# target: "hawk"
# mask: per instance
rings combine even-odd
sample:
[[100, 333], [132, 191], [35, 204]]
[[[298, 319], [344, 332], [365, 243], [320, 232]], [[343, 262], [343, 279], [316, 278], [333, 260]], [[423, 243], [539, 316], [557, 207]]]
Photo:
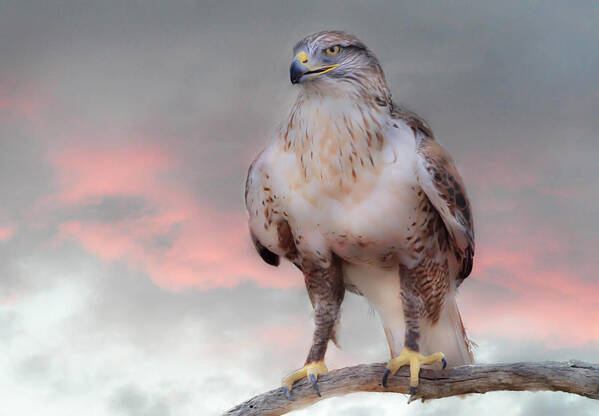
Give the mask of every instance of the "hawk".
[[472, 270], [474, 250], [474, 231], [469, 201], [461, 178], [449, 154], [435, 140], [427, 122], [393, 102], [381, 65], [371, 50], [355, 36], [339, 31], [325, 31], [308, 36], [295, 45], [290, 70], [291, 83], [300, 86], [300, 91], [287, 119], [283, 122], [270, 144], [258, 155], [249, 168], [245, 193], [251, 238], [259, 254], [266, 263], [277, 266], [282, 256], [301, 269], [314, 311], [315, 328], [312, 343], [304, 367], [282, 379], [287, 398], [295, 381], [307, 377], [318, 394], [317, 376], [328, 371], [324, 361], [328, 340], [336, 341], [336, 329], [345, 290], [364, 296], [381, 317], [391, 356], [382, 380], [384, 386], [402, 365], [410, 365], [410, 393], [416, 393], [420, 365], [456, 366], [474, 363], [470, 346], [456, 303], [457, 289]]

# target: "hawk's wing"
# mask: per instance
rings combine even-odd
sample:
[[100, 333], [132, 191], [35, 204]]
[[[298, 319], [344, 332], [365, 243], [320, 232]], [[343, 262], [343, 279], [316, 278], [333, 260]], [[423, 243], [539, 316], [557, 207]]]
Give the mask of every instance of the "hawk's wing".
[[469, 202], [464, 185], [452, 159], [442, 146], [433, 139], [417, 132], [417, 145], [418, 165], [417, 174], [420, 185], [433, 205], [441, 216], [452, 240], [457, 259], [462, 261], [462, 267], [459, 277], [464, 280], [471, 273], [474, 250], [474, 238], [473, 223]]
[[[261, 151], [252, 162], [249, 167], [246, 179], [245, 190], [245, 201], [248, 212], [255, 208], [256, 201], [260, 199], [257, 195], [262, 184], [262, 181], [259, 172], [256, 171], [256, 164], [264, 152]], [[262, 245], [250, 227], [250, 236], [255, 248], [262, 259], [268, 264], [274, 266], [279, 266], [280, 260], [278, 255]]]

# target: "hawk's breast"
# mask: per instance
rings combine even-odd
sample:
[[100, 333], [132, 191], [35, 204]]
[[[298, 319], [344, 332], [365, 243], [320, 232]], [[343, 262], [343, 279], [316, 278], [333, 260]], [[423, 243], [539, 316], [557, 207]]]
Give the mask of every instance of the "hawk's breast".
[[[418, 183], [416, 172], [416, 154], [413, 133], [403, 125], [397, 125], [386, 130], [379, 150], [370, 149], [369, 156], [342, 158], [343, 152], [330, 151], [312, 158], [307, 175], [301, 163], [295, 164], [287, 160], [281, 168], [286, 183], [295, 184], [289, 190], [289, 211], [297, 231], [301, 234], [317, 232], [324, 239], [324, 243], [338, 255], [349, 262], [384, 265], [397, 263], [397, 255], [409, 247], [409, 240], [422, 220], [421, 204], [426, 198]], [[328, 168], [331, 164], [331, 154], [337, 155], [337, 164], [333, 163], [333, 169]]]
[[349, 262], [384, 266], [396, 264], [399, 256], [410, 248], [411, 240], [427, 214], [422, 209], [422, 203], [428, 201], [418, 182], [416, 171], [417, 159], [415, 139], [412, 131], [404, 122], [389, 120], [379, 134], [371, 134], [358, 141], [356, 132], [343, 136], [344, 127], [333, 123], [332, 127], [306, 133], [300, 129], [292, 130], [268, 147], [256, 162], [248, 177], [248, 208], [252, 232], [265, 247], [280, 255], [286, 255], [278, 248], [277, 222], [288, 221], [299, 252], [319, 258], [330, 249]]

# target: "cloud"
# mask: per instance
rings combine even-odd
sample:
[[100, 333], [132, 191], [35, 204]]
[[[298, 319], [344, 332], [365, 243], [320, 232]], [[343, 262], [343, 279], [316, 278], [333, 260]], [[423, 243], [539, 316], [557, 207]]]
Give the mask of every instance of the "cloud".
[[0, 227], [0, 242], [6, 241], [10, 239], [11, 239], [14, 234], [16, 227], [14, 226], [3, 226], [5, 227]]
[[[58, 228], [60, 241], [76, 240], [91, 253], [108, 262], [122, 261], [134, 270], [146, 271], [158, 286], [172, 290], [181, 290], [187, 287], [209, 290], [219, 287], [231, 287], [250, 280], [266, 287], [286, 288], [302, 286], [297, 272], [288, 267], [276, 269], [265, 266], [255, 254], [248, 240], [244, 214], [236, 210], [217, 210], [202, 200], [193, 197], [189, 189], [178, 181], [177, 171], [182, 161], [160, 144], [129, 139], [120, 146], [85, 145], [54, 153], [49, 158], [56, 173], [57, 192], [49, 196], [42, 205], [63, 213]], [[593, 269], [591, 252], [582, 246], [576, 263], [569, 263], [570, 243], [551, 229], [533, 232], [526, 220], [503, 223], [500, 218], [495, 225], [486, 224], [480, 233], [473, 277], [465, 282], [462, 292], [465, 300], [466, 322], [475, 333], [485, 334], [490, 322], [495, 330], [514, 336], [526, 335], [542, 339], [554, 339], [555, 343], [575, 343], [580, 345], [597, 340], [599, 318], [596, 313], [599, 288], [595, 280], [585, 279], [585, 272]], [[484, 179], [480, 182], [490, 191], [495, 189], [531, 190], [539, 183], [533, 174], [523, 181], [514, 173], [488, 185]], [[489, 218], [497, 211], [482, 211]], [[502, 170], [498, 162], [490, 166]], [[282, 328], [269, 330], [276, 334]], [[531, 336], [529, 328], [537, 328]], [[291, 331], [288, 343], [294, 339]], [[489, 178], [495, 177], [491, 168]]]
[[[568, 262], [569, 241], [562, 236], [553, 235], [547, 231], [534, 233], [525, 227], [516, 226], [495, 231], [493, 235], [494, 241], [479, 246], [471, 281], [466, 280], [461, 291], [467, 313], [466, 323], [475, 332], [488, 335], [499, 332], [507, 336], [549, 340], [554, 347], [565, 345], [580, 345], [599, 341], [599, 282], [595, 279], [587, 279], [585, 273], [575, 262]], [[589, 267], [594, 263], [591, 247], [578, 246]]]
[[[14, 119], [23, 120], [35, 126], [39, 126], [42, 120], [42, 109], [47, 105], [47, 100], [40, 92], [18, 80], [13, 78], [10, 81], [5, 78], [0, 78], [0, 116], [7, 116]], [[0, 73], [0, 77], [5, 74]]]
[[[172, 162], [164, 150], [155, 146], [138, 144], [112, 149], [103, 147], [72, 149], [59, 153], [52, 157], [51, 163], [57, 167], [57, 178], [60, 191], [54, 198], [63, 204], [81, 204], [106, 196], [131, 195], [149, 196], [156, 192], [154, 188], [158, 185], [159, 175], [165, 172]], [[163, 194], [168, 198], [182, 198], [166, 189]]]
[[167, 400], [155, 394], [150, 394], [140, 391], [133, 386], [129, 385], [118, 389], [113, 395], [111, 405], [117, 413], [132, 416], [167, 416], [171, 414]]
[[[229, 288], [218, 288], [207, 291], [189, 288], [178, 291], [162, 290], [145, 275], [117, 262], [108, 264], [83, 250], [78, 244], [67, 243], [50, 247], [35, 247], [25, 256], [10, 256], [5, 262], [23, 265], [12, 269], [16, 279], [39, 283], [28, 286], [14, 302], [0, 305], [0, 323], [4, 336], [0, 343], [0, 386], [6, 394], [5, 407], [29, 413], [44, 410], [51, 415], [67, 411], [82, 412], [91, 405], [101, 414], [151, 415], [155, 413], [216, 415], [257, 393], [276, 387], [285, 374], [302, 365], [311, 340], [311, 306], [304, 290], [261, 287], [248, 283]], [[464, 399], [445, 399], [438, 402], [406, 406], [406, 397], [399, 395], [362, 394], [329, 400], [297, 414], [326, 415], [347, 411], [359, 415], [367, 408], [378, 414], [396, 414], [399, 409], [410, 414], [457, 414], [466, 407], [482, 411], [492, 409], [499, 414], [523, 415], [537, 404], [537, 396], [563, 407], [563, 400], [583, 412], [594, 408], [590, 400], [558, 394], [495, 393]], [[344, 351], [329, 345], [327, 363], [330, 369], [366, 362], [380, 362], [388, 358], [384, 336], [378, 319], [369, 312], [365, 299], [349, 294], [343, 304], [341, 341]], [[531, 341], [528, 337], [513, 338], [496, 333], [479, 335], [477, 357], [486, 362], [577, 358], [590, 361], [598, 353], [597, 344], [556, 349], [552, 343]]]
[[[289, 268], [275, 269], [264, 266], [248, 243], [244, 214], [234, 211], [216, 211], [208, 205], [192, 198], [187, 190], [175, 181], [177, 159], [161, 146], [146, 144], [121, 147], [90, 147], [71, 149], [54, 155], [51, 159], [57, 173], [58, 192], [47, 199], [59, 210], [69, 209], [69, 219], [61, 222], [58, 228], [61, 240], [76, 239], [91, 253], [108, 262], [123, 261], [134, 269], [147, 272], [159, 287], [175, 290], [191, 287], [207, 290], [219, 287], [231, 287], [250, 280], [264, 286], [281, 288], [301, 286], [301, 282]], [[486, 227], [475, 260], [474, 277], [467, 281], [462, 291], [469, 305], [467, 311], [477, 309], [476, 314], [465, 322], [477, 333], [483, 333], [492, 321], [494, 329], [513, 336], [525, 334], [535, 327], [534, 337], [581, 345], [597, 339], [599, 317], [596, 313], [599, 290], [596, 281], [585, 280], [579, 272], [551, 259], [569, 249], [568, 243], [550, 231], [534, 232], [523, 222], [516, 226]], [[121, 214], [115, 211], [112, 218], [100, 218], [93, 215], [98, 205], [114, 204], [119, 201]], [[501, 186], [525, 186], [504, 178]], [[87, 212], [85, 218], [75, 219], [77, 210]], [[125, 215], [124, 207], [134, 207], [133, 215]], [[481, 284], [475, 285], [469, 293], [471, 279], [477, 279]], [[483, 304], [476, 299], [477, 293], [484, 299], [492, 298]], [[593, 255], [588, 250], [584, 250], [589, 262]], [[492, 287], [501, 288], [503, 292], [484, 289]], [[537, 183], [532, 179], [527, 186], [533, 187]], [[505, 293], [494, 301], [497, 293]]]
[[[29, 290], [17, 302], [0, 307], [0, 317], [12, 314], [19, 330], [8, 339], [0, 339], [0, 383], [7, 396], [6, 407], [32, 412], [45, 408], [49, 414], [60, 414], [60, 410], [81, 411], [92, 405], [102, 414], [151, 415], [155, 413], [216, 415], [252, 395], [277, 386], [284, 374], [302, 365], [310, 343], [312, 326], [309, 301], [303, 290], [263, 288], [250, 284], [207, 291], [187, 290], [176, 292], [162, 290], [141, 274], [132, 273], [117, 263], [108, 268], [100, 261], [73, 245], [67, 254], [60, 247], [33, 252], [27, 262], [36, 266], [20, 271], [32, 278], [44, 275], [46, 286]], [[394, 414], [400, 409], [409, 414], [455, 414], [465, 407], [482, 410], [492, 408], [503, 414], [523, 415], [529, 401], [533, 407], [537, 396], [523, 393], [497, 393], [463, 399], [446, 399], [428, 404], [405, 405], [406, 397], [399, 395], [360, 394], [327, 401], [297, 414], [335, 414], [346, 410], [359, 414], [367, 407], [378, 414]], [[364, 299], [351, 295], [345, 301], [342, 322], [344, 351], [330, 345], [327, 358], [329, 368], [387, 359], [386, 343], [378, 320], [369, 314]], [[554, 349], [546, 343], [507, 339], [497, 336], [481, 338], [478, 353], [486, 361], [588, 358], [597, 355], [597, 347]], [[582, 410], [590, 408], [589, 400], [554, 394], [541, 395], [547, 400], [566, 401]]]
[[[92, 253], [107, 261], [123, 260], [134, 268], [146, 271], [159, 286], [175, 290], [188, 286], [204, 289], [219, 287], [230, 287], [248, 280], [273, 287], [289, 287], [297, 285], [297, 280], [287, 279], [288, 271], [276, 273], [261, 263], [250, 245], [244, 213], [217, 211], [202, 201], [193, 200], [187, 189], [182, 188], [171, 176], [175, 170], [176, 161], [170, 153], [160, 145], [145, 144], [116, 147], [90, 147], [70, 149], [51, 156], [50, 160], [56, 171], [58, 191], [41, 202], [42, 207], [51, 207], [56, 211], [67, 210], [69, 217], [58, 225], [60, 239], [76, 239]], [[134, 201], [138, 210], [137, 215], [99, 219], [89, 215], [99, 211], [95, 207], [111, 201]], [[78, 211], [86, 211], [85, 218], [75, 220]]]
[[[6, 262], [27, 265], [13, 270], [16, 279], [44, 283], [38, 286], [30, 286], [10, 303], [0, 303], [0, 326], [4, 335], [0, 341], [0, 386], [7, 395], [6, 408], [31, 413], [45, 407], [49, 415], [60, 414], [60, 410], [79, 411], [92, 404], [102, 414], [148, 414], [169, 411], [173, 414], [217, 414], [247, 394], [249, 387], [257, 392], [275, 385], [285, 372], [302, 364], [310, 338], [310, 306], [306, 294], [297, 290], [262, 289], [254, 285], [208, 291], [186, 290], [177, 292], [162, 290], [143, 274], [131, 272], [123, 263], [108, 266], [76, 245], [33, 248], [29, 255], [10, 258]], [[274, 330], [288, 326], [296, 331], [296, 343], [285, 341], [279, 344]]]
[[[588, 5], [503, 2], [465, 5], [412, 3], [366, 7], [360, 2], [299, 2], [283, 5], [270, 1], [230, 5], [215, 1], [139, 4], [107, 0], [99, 7], [44, 2], [7, 2], [0, 14], [0, 192], [0, 382], [4, 407], [18, 414], [81, 414], [93, 407], [98, 414], [218, 414], [240, 400], [278, 385], [282, 376], [303, 364], [312, 333], [311, 309], [298, 271], [287, 265], [277, 269], [263, 264], [249, 243], [243, 209], [243, 179], [250, 160], [267, 142], [278, 121], [282, 120], [296, 92], [287, 80], [291, 46], [304, 35], [329, 27], [355, 31], [379, 56], [395, 98], [430, 121], [439, 140], [457, 160], [473, 203], [477, 236], [475, 271], [462, 287], [459, 302], [469, 332], [480, 346], [476, 353], [481, 362], [577, 358], [593, 361], [597, 355], [597, 218], [599, 214], [596, 101], [599, 96], [596, 16]], [[597, 414], [597, 405], [589, 400], [558, 393], [498, 393], [406, 406], [403, 396], [364, 394], [329, 400], [298, 414], [458, 414], [466, 412], [515, 416], [550, 413]], [[348, 294], [343, 306], [341, 340], [342, 352], [331, 346], [326, 360], [330, 368], [389, 358], [380, 324], [363, 299]]]
[[564, 393], [544, 392], [493, 392], [482, 395], [470, 395], [466, 397], [454, 397], [435, 400], [426, 403], [416, 402], [407, 405], [407, 396], [398, 394], [368, 393], [356, 393], [319, 402], [308, 408], [289, 413], [293, 416], [334, 415], [346, 414], [359, 416], [376, 414], [383, 416], [390, 416], [400, 414], [408, 416], [452, 416], [458, 414], [480, 414], [514, 416], [526, 416], [556, 415], [567, 414], [573, 409], [579, 414], [585, 416], [593, 415], [597, 409], [592, 400], [585, 399]]

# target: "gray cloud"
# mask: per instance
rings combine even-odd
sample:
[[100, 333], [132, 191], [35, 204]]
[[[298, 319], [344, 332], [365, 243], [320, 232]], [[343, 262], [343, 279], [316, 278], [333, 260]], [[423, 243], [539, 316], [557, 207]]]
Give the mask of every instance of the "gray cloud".
[[142, 392], [131, 386], [124, 386], [115, 392], [111, 402], [112, 407], [119, 413], [130, 416], [167, 416], [171, 414], [170, 409], [166, 400]]
[[595, 414], [599, 410], [599, 406], [593, 404], [589, 405], [586, 401], [573, 399], [565, 395], [560, 395], [563, 400], [557, 401], [552, 399], [549, 394], [542, 394], [533, 395], [529, 393], [528, 396], [533, 396], [523, 405], [521, 413], [523, 415], [542, 416], [558, 416], [566, 414], [574, 414], [584, 416], [590, 416]]
[[[13, 123], [13, 116], [5, 115], [0, 109], [0, 189], [2, 193], [2, 204], [0, 208], [0, 224], [15, 222], [27, 219], [27, 209], [52, 187], [52, 174], [50, 168], [44, 164], [45, 157], [44, 153], [46, 149], [40, 147], [39, 138], [23, 123]], [[2, 85], [2, 72], [0, 63], [0, 85]], [[0, 102], [3, 100], [2, 92], [0, 88]]]
[[41, 354], [37, 354], [29, 357], [23, 360], [19, 365], [18, 371], [23, 377], [30, 378], [45, 378], [50, 370], [51, 359], [49, 356]]
[[[593, 78], [599, 69], [598, 34], [592, 23], [594, 10], [562, 5], [507, 3], [496, 4], [444, 5], [399, 4], [395, 7], [347, 5], [341, 3], [280, 5], [274, 2], [214, 4], [207, 2], [185, 2], [168, 6], [159, 3], [127, 4], [105, 2], [101, 8], [55, 6], [24, 9], [14, 3], [5, 6], [2, 38], [5, 45], [20, 43], [25, 47], [10, 50], [15, 58], [2, 61], [8, 73], [18, 70], [53, 88], [52, 93], [60, 102], [56, 111], [69, 112], [76, 119], [127, 131], [140, 128], [154, 139], [177, 143], [176, 149], [189, 158], [180, 177], [201, 195], [209, 194], [223, 206], [241, 203], [239, 179], [244, 176], [247, 162], [262, 147], [291, 102], [294, 92], [286, 78], [291, 45], [305, 34], [327, 27], [339, 27], [360, 34], [381, 58], [396, 98], [429, 119], [440, 138], [460, 160], [463, 154], [516, 150], [538, 165], [546, 163], [548, 157], [563, 157], [565, 146], [577, 159], [566, 161], [569, 171], [594, 170], [596, 118], [593, 110], [599, 90]], [[28, 23], [32, 33], [25, 34], [16, 28]], [[566, 174], [558, 177], [571, 183], [573, 176]]]
[[59, 221], [66, 221], [70, 220], [100, 223], [110, 223], [152, 214], [156, 210], [140, 197], [120, 196], [110, 196], [103, 198], [99, 201], [91, 203], [82, 207], [78, 207], [67, 209], [61, 209]]

